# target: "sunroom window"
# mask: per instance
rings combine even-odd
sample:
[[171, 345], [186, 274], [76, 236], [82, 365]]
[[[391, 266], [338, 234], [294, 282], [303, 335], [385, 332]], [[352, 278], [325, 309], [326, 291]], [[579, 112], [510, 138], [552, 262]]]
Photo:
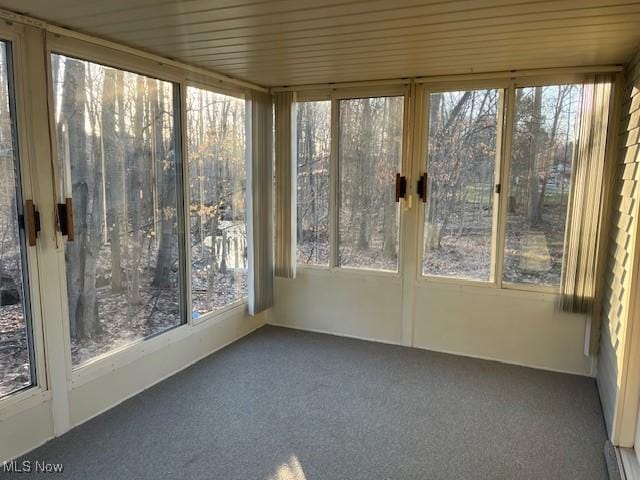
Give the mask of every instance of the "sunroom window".
[[425, 206], [423, 274], [446, 277], [485, 281], [490, 281], [492, 269], [494, 193], [500, 91], [495, 89], [481, 90], [449, 91], [430, 94], [428, 103], [429, 121], [428, 127], [427, 190], [427, 201]]
[[503, 281], [513, 283], [555, 286], [560, 285], [563, 257], [565, 250], [565, 235], [568, 204], [570, 195], [573, 157], [578, 135], [582, 97], [582, 84], [568, 84], [519, 88], [515, 89], [515, 114], [511, 144], [511, 155], [509, 181], [509, 192], [506, 219], [506, 232]]
[[329, 223], [330, 179], [329, 170], [331, 151], [331, 102], [327, 100], [303, 102], [297, 103], [297, 260], [299, 264], [329, 265]]
[[178, 183], [180, 151], [177, 147], [174, 114], [175, 84], [158, 79], [54, 53], [51, 58], [59, 166], [59, 189], [65, 197], [72, 198], [74, 206], [74, 238], [65, 243], [68, 308], [72, 363], [76, 366], [143, 338], [158, 334], [183, 323], [181, 311], [181, 271], [179, 234], [181, 213]]
[[338, 232], [338, 264], [342, 267], [391, 271], [398, 271], [399, 229], [399, 209], [394, 197], [394, 179], [397, 172], [401, 171], [402, 157], [404, 96], [345, 99], [339, 101], [339, 138], [338, 153], [339, 181]]
[[208, 312], [215, 311], [247, 297], [247, 246], [245, 194], [246, 178], [245, 99], [193, 87], [187, 87], [187, 128], [189, 173], [192, 318], [197, 318]]
[[20, 226], [23, 215], [22, 206], [23, 202], [19, 158], [17, 149], [16, 128], [11, 58], [11, 44], [0, 40], [0, 224], [1, 228], [0, 243], [0, 398], [30, 387], [36, 384], [35, 360], [33, 345], [32, 325], [24, 231]]

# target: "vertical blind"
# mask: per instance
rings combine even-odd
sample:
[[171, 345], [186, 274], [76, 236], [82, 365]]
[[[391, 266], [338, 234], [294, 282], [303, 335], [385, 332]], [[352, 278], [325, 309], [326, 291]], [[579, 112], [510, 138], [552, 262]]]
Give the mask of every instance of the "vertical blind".
[[[598, 267], [598, 257], [604, 250], [601, 244], [604, 239], [602, 232], [603, 227], [606, 183], [606, 171], [605, 154], [608, 133], [613, 80], [610, 75], [595, 75], [584, 86], [580, 129], [575, 157], [571, 193], [567, 223], [566, 247], [560, 297], [561, 309], [568, 312], [583, 313], [594, 313], [592, 323], [597, 323], [598, 313], [593, 311], [595, 298]], [[592, 325], [592, 330], [598, 325]]]
[[275, 119], [275, 231], [275, 275], [280, 277], [295, 278], [296, 268], [296, 190], [296, 172], [295, 163], [297, 155], [296, 151], [295, 112], [294, 103], [295, 97], [293, 92], [279, 92], [274, 95]]
[[249, 241], [248, 256], [248, 292], [249, 314], [254, 315], [273, 306], [273, 227], [272, 204], [272, 173], [273, 169], [272, 152], [272, 95], [254, 92], [249, 98], [247, 104], [247, 139], [249, 139], [247, 153], [247, 184], [246, 188], [247, 206], [247, 236]]

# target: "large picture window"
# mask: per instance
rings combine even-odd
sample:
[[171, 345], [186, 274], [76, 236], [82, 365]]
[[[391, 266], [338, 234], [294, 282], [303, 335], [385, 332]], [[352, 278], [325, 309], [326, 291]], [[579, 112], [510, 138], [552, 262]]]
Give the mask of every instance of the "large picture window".
[[484, 281], [489, 281], [491, 273], [496, 153], [499, 90], [492, 89], [442, 92], [429, 94], [429, 105], [427, 180], [427, 201], [425, 210], [423, 274]]
[[192, 317], [197, 318], [204, 314], [237, 302], [247, 296], [247, 246], [245, 197], [246, 177], [245, 101], [240, 98], [225, 95], [194, 87], [187, 87], [187, 124], [190, 204], [190, 219]]
[[570, 84], [521, 88], [515, 89], [515, 115], [513, 127], [506, 227], [506, 237], [503, 281], [512, 283], [556, 286], [560, 284], [565, 238], [565, 230], [569, 197], [571, 185], [572, 163], [581, 113], [582, 85]]
[[297, 104], [297, 262], [303, 264], [329, 265], [329, 250], [329, 213], [330, 181], [329, 170], [331, 150], [331, 101], [302, 102]]
[[399, 209], [395, 199], [394, 181], [396, 173], [401, 171], [402, 157], [404, 96], [347, 99], [339, 101], [339, 130], [338, 163], [339, 167], [338, 246], [338, 261], [340, 266], [345, 267], [392, 271], [398, 271], [399, 225]]
[[74, 239], [65, 243], [68, 304], [73, 366], [77, 366], [108, 352], [180, 325], [185, 320], [181, 312], [181, 272], [179, 231], [181, 211], [179, 189], [180, 152], [176, 147], [174, 95], [176, 88], [173, 84], [153, 78], [53, 53], [51, 57], [56, 130], [62, 195], [74, 199]]

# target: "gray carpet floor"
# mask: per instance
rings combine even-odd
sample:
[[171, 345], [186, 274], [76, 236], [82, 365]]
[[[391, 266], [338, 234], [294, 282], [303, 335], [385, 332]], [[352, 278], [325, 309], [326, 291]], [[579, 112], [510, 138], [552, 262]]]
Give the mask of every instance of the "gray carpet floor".
[[606, 436], [596, 385], [592, 379], [431, 352], [266, 326], [24, 457], [64, 463], [64, 475], [44, 475], [40, 478], [96, 479], [164, 479], [169, 478], [243, 480], [468, 479], [607, 479], [603, 448]]

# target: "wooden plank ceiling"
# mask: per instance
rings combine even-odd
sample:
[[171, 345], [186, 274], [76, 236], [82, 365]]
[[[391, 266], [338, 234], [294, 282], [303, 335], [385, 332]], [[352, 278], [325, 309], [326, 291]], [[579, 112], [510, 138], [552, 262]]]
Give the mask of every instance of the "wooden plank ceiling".
[[640, 1], [606, 0], [221, 0], [0, 0], [1, 7], [63, 26], [266, 86], [275, 86], [524, 69], [626, 63], [640, 42]]

